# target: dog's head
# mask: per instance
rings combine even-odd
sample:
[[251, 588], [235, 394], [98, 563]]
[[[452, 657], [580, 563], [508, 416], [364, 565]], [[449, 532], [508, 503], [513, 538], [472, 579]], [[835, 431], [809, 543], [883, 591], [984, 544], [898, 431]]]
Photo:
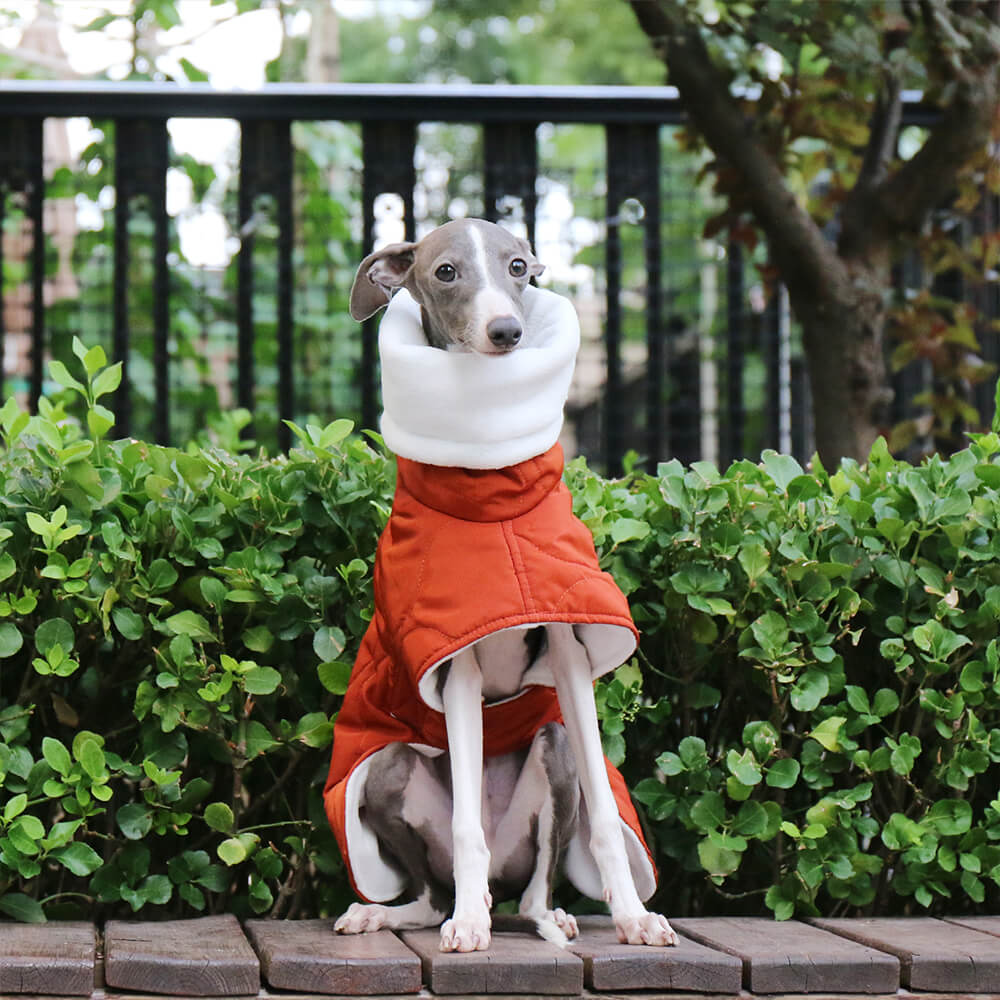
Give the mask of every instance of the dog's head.
[[450, 222], [432, 231], [418, 243], [394, 243], [370, 255], [360, 264], [350, 295], [350, 313], [357, 320], [366, 319], [388, 303], [394, 290], [404, 286], [421, 306], [424, 331], [431, 346], [493, 354], [507, 353], [518, 345], [525, 330], [521, 296], [531, 277], [544, 270], [532, 253], [528, 243], [496, 225], [476, 218]]

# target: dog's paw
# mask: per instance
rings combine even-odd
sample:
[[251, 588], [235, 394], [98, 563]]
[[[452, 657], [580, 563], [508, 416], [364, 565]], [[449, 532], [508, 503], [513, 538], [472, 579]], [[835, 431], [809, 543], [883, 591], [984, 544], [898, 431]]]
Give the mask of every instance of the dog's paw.
[[670, 946], [678, 944], [678, 938], [665, 917], [654, 913], [646, 912], [639, 915], [615, 919], [618, 938], [621, 943], [658, 946]]
[[353, 903], [343, 915], [335, 922], [334, 929], [339, 934], [357, 934], [377, 931], [385, 926], [388, 918], [388, 911], [386, 907], [378, 904], [369, 904]]
[[441, 928], [440, 951], [445, 952], [472, 952], [489, 948], [491, 941], [491, 925], [488, 914], [483, 919], [453, 917], [443, 923]]
[[560, 947], [566, 947], [569, 940], [578, 936], [578, 927], [575, 917], [560, 908], [552, 910], [547, 910], [534, 918], [537, 931], [540, 937]]

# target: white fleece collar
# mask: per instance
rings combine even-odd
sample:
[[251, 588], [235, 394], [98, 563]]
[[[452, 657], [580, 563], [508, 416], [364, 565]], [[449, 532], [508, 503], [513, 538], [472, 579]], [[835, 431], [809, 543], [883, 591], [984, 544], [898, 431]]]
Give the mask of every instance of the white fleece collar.
[[525, 461], [547, 451], [558, 439], [580, 339], [578, 316], [568, 298], [529, 285], [524, 291], [525, 343], [507, 355], [495, 356], [430, 348], [422, 329], [420, 307], [404, 288], [394, 296], [382, 320], [379, 333], [383, 406], [381, 431], [388, 447], [397, 455], [427, 464], [477, 469], [499, 469]]

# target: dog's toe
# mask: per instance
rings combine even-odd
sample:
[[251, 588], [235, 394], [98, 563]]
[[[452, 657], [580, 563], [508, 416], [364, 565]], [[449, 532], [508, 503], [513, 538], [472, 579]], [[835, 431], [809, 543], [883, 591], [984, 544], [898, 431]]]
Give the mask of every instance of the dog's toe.
[[648, 912], [640, 915], [615, 920], [619, 942], [639, 945], [670, 946], [678, 944], [678, 938], [666, 918], [658, 914]]
[[381, 905], [353, 903], [343, 915], [336, 921], [334, 928], [337, 933], [344, 934], [357, 934], [370, 932], [380, 929], [385, 925], [386, 917], [386, 908]]
[[491, 931], [489, 919], [484, 921], [465, 918], [453, 918], [444, 922], [441, 929], [440, 950], [444, 952], [469, 952], [489, 949], [491, 941]]

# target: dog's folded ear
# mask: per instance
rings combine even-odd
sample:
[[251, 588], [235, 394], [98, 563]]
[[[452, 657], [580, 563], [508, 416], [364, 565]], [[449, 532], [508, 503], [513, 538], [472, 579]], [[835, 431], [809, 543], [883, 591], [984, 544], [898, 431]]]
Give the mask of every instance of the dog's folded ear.
[[536, 277], [544, 272], [545, 266], [538, 261], [533, 252], [529, 242], [519, 238], [518, 241], [522, 249], [528, 268], [528, 277]]
[[417, 243], [398, 243], [389, 245], [367, 256], [358, 268], [350, 295], [350, 313], [354, 319], [360, 321], [368, 318], [388, 303], [394, 290], [404, 284], [413, 264]]

